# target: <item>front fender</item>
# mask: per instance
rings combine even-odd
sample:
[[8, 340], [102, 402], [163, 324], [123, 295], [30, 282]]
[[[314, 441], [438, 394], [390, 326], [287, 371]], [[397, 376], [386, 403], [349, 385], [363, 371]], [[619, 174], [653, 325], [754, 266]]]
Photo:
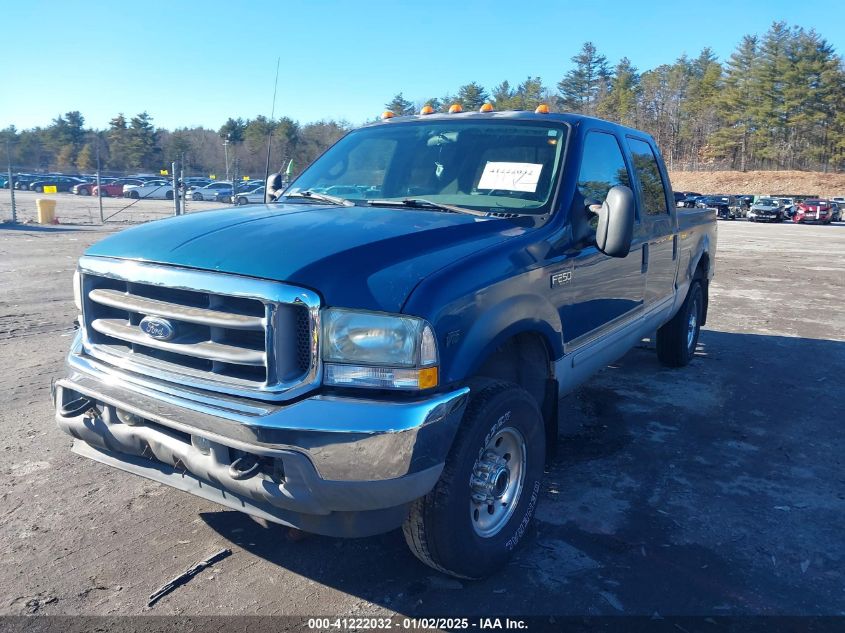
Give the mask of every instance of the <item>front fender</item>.
[[551, 361], [563, 356], [563, 339], [562, 326], [559, 313], [549, 301], [537, 295], [523, 294], [505, 298], [479, 313], [460, 339], [459, 344], [449, 356], [444, 383], [459, 382], [473, 375], [488, 356], [509, 339], [519, 334], [531, 332], [541, 335], [549, 352]]

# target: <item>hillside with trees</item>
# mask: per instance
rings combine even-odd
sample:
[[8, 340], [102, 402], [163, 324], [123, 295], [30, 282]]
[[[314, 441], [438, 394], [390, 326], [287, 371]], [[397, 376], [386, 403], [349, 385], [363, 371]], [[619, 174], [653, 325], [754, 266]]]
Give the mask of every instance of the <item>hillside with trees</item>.
[[[398, 115], [416, 113], [426, 103], [443, 112], [455, 102], [472, 111], [489, 101], [497, 109], [533, 110], [541, 102], [553, 109], [596, 116], [648, 131], [657, 140], [671, 171], [764, 170], [839, 171], [845, 169], [845, 65], [830, 43], [814, 31], [776, 21], [765, 34], [744, 36], [728, 59], [720, 61], [711, 49], [642, 71], [625, 58], [612, 63], [590, 42], [585, 42], [565, 72], [551, 85], [531, 74], [515, 85], [506, 80], [487, 88], [474, 80], [438, 97], [395, 95], [384, 107]], [[286, 117], [271, 121], [261, 116], [254, 119], [228, 118], [217, 131], [199, 127], [168, 130], [155, 127], [152, 115], [144, 111], [128, 118], [124, 113], [116, 114], [106, 130], [86, 130], [81, 112], [71, 111], [56, 117], [48, 126], [18, 131], [13, 125], [0, 132], [0, 142], [8, 145], [15, 168], [91, 172], [96, 168], [98, 152], [103, 169], [115, 172], [157, 171], [175, 160], [183, 160], [188, 173], [224, 173], [227, 153], [242, 174], [263, 175], [268, 136], [272, 136], [271, 168], [276, 169], [292, 160], [295, 174], [352, 126], [344, 121], [322, 121], [302, 124]]]

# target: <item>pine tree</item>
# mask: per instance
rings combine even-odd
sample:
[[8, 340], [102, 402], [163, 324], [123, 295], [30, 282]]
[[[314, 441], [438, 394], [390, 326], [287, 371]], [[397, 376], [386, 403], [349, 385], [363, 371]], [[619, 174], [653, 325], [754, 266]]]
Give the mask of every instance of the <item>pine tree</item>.
[[627, 57], [623, 57], [613, 71], [607, 96], [597, 106], [597, 113], [602, 116], [628, 126], [632, 126], [636, 124], [637, 104], [639, 96], [639, 73]]
[[76, 167], [81, 171], [87, 171], [96, 169], [96, 165], [95, 152], [90, 143], [84, 145], [77, 155], [75, 163]]
[[472, 82], [462, 86], [458, 89], [457, 98], [457, 102], [466, 110], [477, 110], [487, 101], [489, 97], [486, 91], [481, 85], [476, 82]]
[[557, 84], [561, 97], [561, 105], [563, 109], [586, 114], [593, 114], [600, 94], [606, 89], [610, 79], [610, 73], [606, 57], [598, 53], [594, 43], [587, 41], [583, 46], [580, 52], [571, 59], [576, 67], [566, 73], [563, 79]]
[[413, 103], [405, 99], [402, 92], [400, 92], [395, 95], [391, 101], [385, 104], [385, 110], [392, 112], [394, 115], [398, 116], [414, 114], [414, 107]]

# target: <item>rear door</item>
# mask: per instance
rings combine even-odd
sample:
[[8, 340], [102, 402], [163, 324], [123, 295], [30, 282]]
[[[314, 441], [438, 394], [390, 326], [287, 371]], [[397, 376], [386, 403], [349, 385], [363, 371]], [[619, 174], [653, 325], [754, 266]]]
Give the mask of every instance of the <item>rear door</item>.
[[626, 142], [630, 153], [639, 210], [645, 237], [643, 260], [646, 268], [646, 281], [643, 307], [647, 309], [674, 295], [674, 288], [677, 264], [677, 235], [674, 229], [674, 218], [664, 174], [661, 168], [655, 151], [649, 142], [641, 138], [626, 136]]
[[[564, 344], [573, 348], [633, 317], [641, 311], [645, 286], [644, 263], [642, 257], [643, 234], [637, 222], [629, 255], [623, 258], [610, 257], [598, 250], [593, 241], [575, 256], [570, 278], [557, 289], [552, 279], [553, 297], [559, 308], [564, 327]], [[575, 199], [571, 208], [571, 213], [583, 213], [584, 206], [590, 202], [603, 203], [610, 188], [618, 185], [631, 186], [630, 174], [617, 136], [605, 130], [596, 129], [585, 132]], [[596, 222], [595, 218], [590, 224], [594, 237]]]

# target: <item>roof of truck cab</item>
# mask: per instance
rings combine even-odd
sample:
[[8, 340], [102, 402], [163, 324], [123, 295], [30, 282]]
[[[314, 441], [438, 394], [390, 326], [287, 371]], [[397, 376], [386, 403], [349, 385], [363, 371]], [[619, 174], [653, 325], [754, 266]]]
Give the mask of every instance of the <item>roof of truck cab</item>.
[[412, 115], [395, 116], [361, 126], [368, 127], [383, 125], [392, 125], [410, 122], [437, 120], [520, 120], [544, 122], [552, 121], [565, 123], [574, 127], [586, 123], [597, 123], [606, 128], [614, 128], [622, 133], [630, 133], [651, 138], [651, 134], [602, 119], [581, 114], [571, 113], [536, 113], [532, 111], [512, 110], [505, 110], [501, 111], [485, 112], [437, 113], [425, 115], [416, 114]]

